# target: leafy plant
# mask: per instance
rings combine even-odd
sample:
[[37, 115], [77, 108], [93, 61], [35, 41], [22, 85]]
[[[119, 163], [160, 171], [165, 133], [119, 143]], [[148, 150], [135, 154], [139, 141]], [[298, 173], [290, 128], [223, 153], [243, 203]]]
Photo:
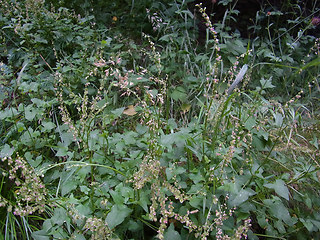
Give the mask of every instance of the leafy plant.
[[[71, 2], [41, 1], [2, 2], [1, 9], [1, 75], [0, 145], [1, 171], [0, 194], [1, 238], [8, 239], [221, 239], [263, 238], [300, 239], [319, 237], [319, 155], [318, 80], [318, 40], [304, 33], [295, 38], [295, 28], [285, 34], [271, 23], [285, 25], [280, 12], [269, 9], [271, 14], [257, 15], [255, 31], [262, 33], [259, 39], [243, 39], [227, 25], [238, 19], [235, 3], [231, 1], [219, 1], [231, 8], [225, 13], [223, 22], [213, 24], [202, 5], [196, 6], [207, 27], [205, 42], [197, 41], [195, 14], [188, 9], [189, 1], [161, 2], [99, 2], [95, 4], [89, 1]], [[148, 21], [150, 35], [143, 33], [141, 39], [117, 29], [137, 12], [136, 18]], [[280, 9], [284, 15], [293, 4]], [[65, 7], [73, 7], [78, 16]], [[102, 26], [104, 16], [109, 25]], [[145, 28], [136, 24], [132, 29]], [[268, 22], [263, 33], [264, 21]]]

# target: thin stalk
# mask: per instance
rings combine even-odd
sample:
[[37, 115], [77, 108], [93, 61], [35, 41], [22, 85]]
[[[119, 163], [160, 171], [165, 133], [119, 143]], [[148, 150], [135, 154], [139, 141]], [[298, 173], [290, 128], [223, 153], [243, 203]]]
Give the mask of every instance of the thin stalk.
[[69, 161], [67, 162], [63, 162], [52, 165], [47, 166], [49, 167], [44, 168], [39, 171], [40, 174], [43, 174], [49, 170], [59, 166], [65, 165], [72, 164], [72, 165], [68, 167], [87, 167], [92, 166], [106, 168], [124, 176], [126, 176], [125, 174], [118, 170], [114, 168], [107, 166], [99, 164], [91, 163], [82, 162], [78, 161]]

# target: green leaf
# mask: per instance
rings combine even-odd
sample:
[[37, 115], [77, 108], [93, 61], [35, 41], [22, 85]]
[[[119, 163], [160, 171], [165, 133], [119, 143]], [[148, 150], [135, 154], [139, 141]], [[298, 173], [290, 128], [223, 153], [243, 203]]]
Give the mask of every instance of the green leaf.
[[61, 187], [61, 195], [64, 196], [68, 193], [77, 188], [77, 183], [74, 181], [68, 181], [64, 183], [63, 183]]
[[283, 122], [284, 117], [283, 116], [281, 113], [276, 113], [275, 115], [274, 113], [275, 124], [277, 127], [281, 127]]
[[55, 156], [59, 157], [63, 157], [68, 155], [68, 148], [64, 147], [59, 147], [59, 148]]
[[49, 236], [48, 236], [46, 231], [45, 230], [42, 230], [38, 231], [32, 232], [31, 237], [32, 235], [32, 239], [37, 240], [50, 240]]
[[176, 119], [171, 118], [169, 120], [168, 118], [167, 126], [171, 129], [176, 129], [177, 128], [177, 124], [175, 120]]
[[130, 220], [128, 224], [129, 225], [128, 230], [132, 232], [137, 232], [142, 230], [142, 225], [140, 221], [138, 224], [138, 222], [131, 220]]
[[182, 87], [178, 87], [171, 93], [171, 97], [176, 101], [179, 100], [183, 101], [186, 100], [186, 96], [187, 96], [185, 89]]
[[254, 195], [257, 193], [251, 189], [241, 189], [239, 193], [236, 194], [235, 198], [231, 199], [230, 204], [233, 206], [238, 206], [242, 203], [248, 200], [249, 197]]
[[257, 214], [257, 216], [256, 216], [258, 221], [258, 225], [259, 224], [261, 228], [266, 228], [268, 225], [268, 223], [264, 214]]
[[73, 239], [78, 240], [86, 240], [86, 239], [83, 234], [82, 234], [75, 232], [74, 232], [72, 236], [73, 236]]
[[136, 129], [137, 133], [142, 135], [146, 133], [148, 129], [148, 127], [146, 126], [140, 125], [142, 124], [137, 124]]
[[314, 225], [314, 226], [318, 228], [318, 232], [320, 229], [320, 221], [310, 219], [310, 220]]
[[197, 208], [202, 205], [203, 199], [205, 197], [199, 196], [193, 196], [191, 200], [190, 199], [189, 203], [193, 208]]
[[286, 230], [284, 226], [282, 221], [278, 220], [275, 225], [279, 232], [279, 233], [283, 234], [286, 233]]
[[90, 192], [90, 188], [89, 188], [86, 186], [80, 186], [80, 191], [86, 194], [86, 195]]
[[18, 111], [14, 108], [8, 108], [3, 111], [0, 111], [0, 120], [4, 120], [2, 119], [13, 117], [17, 115], [18, 113]]
[[312, 144], [312, 145], [316, 147], [316, 149], [319, 149], [319, 142], [316, 136], [313, 136], [313, 140], [309, 142]]
[[313, 225], [311, 221], [309, 219], [305, 220], [301, 218], [299, 219], [307, 229], [309, 232], [313, 230]]
[[7, 144], [5, 144], [1, 150], [0, 155], [1, 158], [8, 157], [9, 157], [13, 154], [14, 150], [13, 146], [11, 149], [10, 146]]
[[165, 172], [166, 171], [167, 180], [170, 180], [174, 175], [173, 170], [174, 169], [166, 168]]
[[25, 110], [25, 117], [28, 121], [32, 121], [36, 115], [37, 111], [34, 109], [32, 105], [30, 105], [26, 107]]
[[189, 175], [191, 180], [196, 184], [197, 184], [202, 181], [205, 180], [203, 176], [202, 176], [200, 172], [200, 171], [196, 173], [198, 174], [191, 174]]
[[102, 47], [107, 46], [109, 47], [111, 43], [112, 39], [113, 38], [107, 37], [107, 39], [106, 40], [102, 40], [101, 43]]
[[119, 205], [123, 204], [124, 202], [124, 198], [123, 198], [121, 193], [117, 191], [109, 190], [111, 191], [109, 191], [112, 197], [114, 202]]
[[125, 107], [121, 107], [123, 108], [114, 109], [116, 110], [111, 111], [115, 116], [116, 117], [122, 116], [121, 115], [125, 109]]
[[254, 117], [249, 117], [245, 123], [244, 124], [244, 125], [247, 130], [251, 130], [255, 125], [256, 127], [256, 121]]
[[176, 231], [174, 229], [174, 225], [172, 222], [169, 227], [165, 233], [164, 235], [164, 239], [167, 240], [181, 240], [181, 238], [180, 234]]
[[272, 77], [271, 77], [267, 80], [266, 81], [263, 77], [260, 81], [260, 83], [262, 87], [262, 89], [273, 88], [276, 86], [272, 85]]
[[273, 198], [275, 199], [266, 199], [262, 202], [269, 208], [269, 212], [275, 217], [283, 221], [290, 226], [293, 226], [294, 222], [294, 220], [292, 219], [288, 210], [281, 201], [280, 198], [276, 197]]
[[112, 229], [119, 225], [120, 224], [124, 221], [126, 217], [130, 215], [132, 211], [133, 210], [124, 205], [120, 205], [116, 204], [111, 208], [111, 210], [107, 216], [106, 220], [106, 224], [107, 222], [109, 228]]
[[42, 132], [49, 132], [56, 127], [54, 123], [50, 122], [42, 122], [42, 126], [44, 127], [42, 130]]
[[41, 155], [37, 157], [36, 158], [34, 161], [33, 156], [30, 152], [26, 152], [24, 156], [25, 156], [26, 159], [31, 166], [35, 168], [39, 166], [39, 165], [42, 161], [43, 160]]
[[54, 210], [54, 214], [52, 218], [50, 219], [52, 220], [54, 224], [56, 224], [60, 226], [65, 222], [67, 222], [67, 218], [68, 218], [66, 210], [62, 208], [57, 208]]
[[72, 70], [73, 69], [69, 66], [65, 66], [62, 68], [62, 72], [64, 72], [64, 73]]
[[72, 133], [70, 132], [62, 132], [60, 135], [60, 137], [62, 141], [64, 147], [68, 147], [72, 142], [74, 139], [74, 137]]
[[90, 207], [89, 206], [89, 202], [84, 203], [86, 204], [81, 204], [76, 207], [76, 209], [80, 215], [82, 215], [86, 217], [89, 217], [92, 213], [92, 211]]
[[256, 133], [258, 136], [262, 136], [264, 139], [264, 140], [268, 141], [269, 137], [269, 133], [265, 131], [261, 128], [262, 129], [258, 129], [260, 130]]
[[145, 210], [145, 212], [149, 213], [148, 205], [150, 202], [150, 198], [149, 191], [141, 191], [139, 195], [140, 197], [139, 202], [138, 200], [138, 204]]
[[253, 135], [252, 139], [252, 143], [253, 147], [260, 151], [263, 151], [265, 148], [265, 142], [257, 136], [255, 135]]
[[280, 179], [277, 179], [275, 183], [273, 184], [265, 184], [264, 186], [268, 188], [274, 189], [277, 194], [282, 197], [289, 201], [289, 191], [287, 187], [286, 186], [284, 181]]

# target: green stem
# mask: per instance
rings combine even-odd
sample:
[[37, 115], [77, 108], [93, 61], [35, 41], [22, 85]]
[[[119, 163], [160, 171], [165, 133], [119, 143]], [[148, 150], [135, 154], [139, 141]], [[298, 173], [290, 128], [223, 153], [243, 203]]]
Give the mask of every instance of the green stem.
[[125, 176], [125, 174], [118, 170], [109, 166], [101, 165], [102, 164], [89, 163], [77, 161], [67, 161], [69, 162], [64, 162], [52, 165], [47, 166], [49, 167], [44, 168], [39, 171], [40, 174], [43, 174], [49, 170], [59, 166], [70, 164], [74, 164], [73, 165], [69, 167], [86, 167], [90, 166], [101, 167], [106, 168], [124, 176]]

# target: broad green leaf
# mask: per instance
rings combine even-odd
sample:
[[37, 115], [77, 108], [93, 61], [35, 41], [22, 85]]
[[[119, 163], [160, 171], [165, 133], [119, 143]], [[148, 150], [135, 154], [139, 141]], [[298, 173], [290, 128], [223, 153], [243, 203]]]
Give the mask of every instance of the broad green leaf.
[[178, 87], [171, 93], [171, 97], [176, 101], [179, 100], [183, 101], [186, 100], [186, 96], [187, 96], [185, 89], [182, 87]]
[[1, 150], [0, 155], [1, 158], [8, 157], [9, 157], [13, 154], [14, 150], [13, 146], [12, 148], [7, 144], [5, 144]]
[[109, 37], [108, 36], [106, 40], [102, 40], [101, 43], [102, 47], [106, 46], [110, 46], [110, 44], [112, 40], [113, 39]]
[[60, 157], [67, 156], [68, 154], [68, 148], [64, 147], [59, 147], [57, 152], [55, 156]]
[[107, 216], [106, 220], [106, 224], [107, 222], [109, 228], [112, 229], [119, 225], [120, 224], [124, 221], [126, 217], [130, 215], [132, 211], [133, 210], [124, 205], [120, 205], [116, 204], [111, 208], [111, 210]]
[[83, 234], [82, 234], [75, 232], [72, 234], [74, 240], [86, 240], [86, 239]]
[[284, 117], [283, 116], [281, 113], [276, 113], [275, 115], [274, 113], [275, 124], [277, 127], [281, 127], [283, 122]]
[[80, 213], [78, 214], [82, 215], [86, 217], [89, 217], [92, 213], [91, 208], [89, 206], [89, 202], [86, 202], [86, 204], [81, 204], [76, 207], [76, 210]]
[[168, 118], [167, 126], [171, 129], [176, 129], [177, 128], [177, 124], [175, 120], [176, 119], [171, 118], [169, 120]]
[[90, 192], [90, 188], [89, 188], [86, 186], [80, 186], [80, 191], [86, 194], [88, 194]]
[[41, 155], [37, 157], [36, 157], [35, 161], [33, 158], [35, 157], [29, 152], [26, 152], [24, 156], [25, 156], [26, 159], [31, 166], [35, 168], [39, 166], [39, 165], [42, 161], [43, 160]]
[[35, 98], [31, 99], [32, 102], [38, 106], [36, 107], [46, 107], [44, 106], [49, 105], [50, 102], [46, 102], [42, 100], [37, 98]]
[[124, 140], [126, 145], [131, 145], [129, 144], [134, 145], [136, 143], [137, 135], [139, 135], [135, 132], [130, 131], [126, 132], [123, 136], [123, 140]]
[[257, 214], [256, 218], [257, 217], [258, 224], [259, 224], [261, 228], [265, 228], [267, 227], [269, 223], [267, 222], [265, 214]]
[[260, 81], [260, 83], [262, 87], [262, 89], [272, 88], [276, 87], [272, 84], [272, 77], [271, 77], [267, 80], [266, 81], [263, 77]]
[[280, 220], [278, 220], [275, 225], [279, 232], [279, 233], [283, 234], [286, 233], [286, 230], [284, 226], [282, 221]]
[[268, 141], [269, 137], [269, 133], [265, 131], [261, 128], [262, 129], [258, 129], [260, 130], [255, 133], [259, 136], [261, 136], [265, 139], [264, 140]]
[[319, 141], [316, 136], [313, 136], [313, 140], [309, 142], [312, 144], [312, 145], [316, 147], [316, 149], [319, 149]]
[[312, 222], [308, 219], [306, 220], [301, 218], [299, 219], [307, 229], [310, 233], [312, 231], [314, 226], [313, 226]]
[[128, 202], [129, 199], [133, 199], [134, 197], [134, 190], [132, 188], [123, 186], [123, 187], [120, 188], [120, 191], [123, 197], [124, 197], [124, 201], [125, 203]]
[[136, 129], [137, 133], [143, 135], [141, 134], [145, 134], [147, 132], [148, 128], [147, 126], [144, 126], [140, 124], [137, 124]]
[[277, 179], [275, 183], [273, 184], [265, 184], [264, 186], [268, 188], [274, 189], [277, 194], [282, 197], [289, 201], [289, 191], [287, 187], [286, 186], [284, 181], [280, 179]]
[[49, 42], [45, 39], [43, 38], [42, 38], [40, 34], [36, 34], [34, 37], [35, 42], [46, 44]]
[[174, 176], [173, 169], [169, 168], [166, 168], [165, 173], [166, 171], [167, 180], [169, 180]]
[[253, 148], [254, 146], [257, 150], [261, 151], [264, 150], [265, 146], [265, 145], [264, 141], [257, 136], [255, 135], [254, 134], [252, 138], [252, 142]]
[[202, 181], [204, 180], [204, 178], [201, 174], [199, 170], [197, 173], [198, 174], [191, 174], [189, 175], [191, 180], [196, 184], [197, 184]]
[[109, 191], [112, 197], [114, 202], [118, 205], [120, 205], [124, 203], [124, 198], [123, 198], [121, 193], [117, 191], [111, 190]]
[[320, 231], [320, 221], [311, 219], [309, 220], [315, 225], [313, 226], [317, 227], [318, 231]]
[[189, 203], [193, 208], [197, 208], [202, 204], [203, 200], [204, 197], [200, 196], [193, 196], [191, 200], [190, 199]]
[[140, 221], [138, 224], [138, 222], [131, 220], [130, 220], [128, 224], [129, 225], [128, 230], [132, 232], [137, 232], [142, 230], [142, 225]]
[[43, 132], [49, 132], [57, 126], [53, 123], [51, 122], [42, 122], [42, 126], [44, 127], [42, 131]]
[[35, 82], [28, 83], [26, 82], [22, 82], [20, 86], [19, 85], [19, 89], [21, 89], [24, 93], [31, 92], [36, 92], [38, 91], [39, 83]]
[[269, 199], [265, 199], [263, 202], [269, 209], [270, 213], [275, 217], [283, 221], [290, 226], [291, 226], [294, 224], [294, 220], [292, 219], [288, 210], [281, 201], [280, 198], [276, 197], [275, 196], [273, 200]]
[[248, 200], [249, 197], [254, 195], [257, 193], [251, 189], [241, 189], [239, 193], [235, 194], [234, 193], [235, 197], [236, 198], [231, 199], [230, 204], [233, 206], [238, 206], [242, 203]]
[[244, 124], [244, 125], [247, 130], [251, 130], [255, 125], [256, 127], [256, 121], [254, 117], [249, 117], [245, 123]]
[[62, 72], [64, 72], [64, 73], [72, 70], [73, 69], [69, 66], [65, 66], [62, 68]]
[[145, 211], [145, 212], [149, 213], [148, 204], [150, 204], [150, 197], [149, 193], [151, 192], [147, 191], [141, 191], [139, 194], [140, 199], [139, 199], [138, 203]]
[[10, 118], [15, 116], [19, 113], [18, 112], [15, 108], [7, 108], [3, 111], [0, 111], [0, 120], [2, 120], [6, 118]]
[[31, 237], [32, 235], [32, 239], [37, 240], [50, 240], [50, 237], [48, 236], [46, 231], [44, 230], [40, 230], [38, 231], [32, 232]]
[[73, 134], [70, 132], [62, 132], [60, 135], [60, 137], [64, 147], [67, 147], [73, 142], [74, 138]]
[[125, 109], [125, 107], [121, 107], [123, 108], [114, 109], [116, 110], [111, 111], [115, 116], [116, 117], [122, 116], [121, 115]]
[[68, 181], [64, 183], [61, 186], [61, 195], [64, 196], [68, 193], [77, 188], [77, 183], [74, 181]]
[[42, 226], [43, 230], [46, 230], [44, 231], [49, 232], [52, 228], [54, 224], [54, 223], [51, 219], [47, 219], [43, 222]]
[[25, 110], [25, 117], [28, 121], [32, 121], [36, 115], [37, 113], [37, 112], [32, 105], [30, 105], [26, 107]]
[[65, 209], [61, 208], [57, 208], [54, 210], [54, 214], [52, 218], [50, 219], [52, 220], [54, 224], [56, 224], [60, 226], [65, 222], [67, 222], [67, 217], [68, 219], [67, 212]]
[[164, 235], [164, 239], [167, 240], [181, 240], [181, 238], [180, 234], [176, 231], [174, 229], [174, 225], [172, 222], [169, 227], [165, 233]]

